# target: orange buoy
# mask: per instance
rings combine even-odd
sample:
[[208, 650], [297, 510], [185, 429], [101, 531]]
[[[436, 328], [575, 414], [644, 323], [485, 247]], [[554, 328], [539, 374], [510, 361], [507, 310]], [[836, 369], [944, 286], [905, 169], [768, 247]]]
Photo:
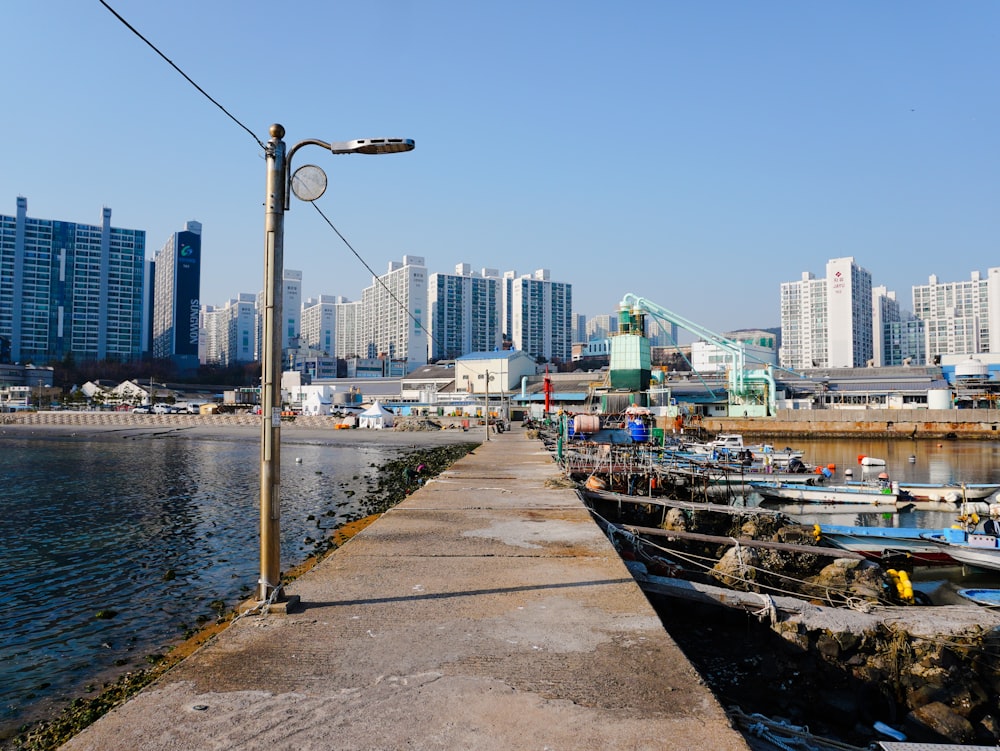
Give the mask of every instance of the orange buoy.
[[827, 469], [828, 469], [832, 472], [836, 470], [836, 464], [832, 463], [826, 465]]

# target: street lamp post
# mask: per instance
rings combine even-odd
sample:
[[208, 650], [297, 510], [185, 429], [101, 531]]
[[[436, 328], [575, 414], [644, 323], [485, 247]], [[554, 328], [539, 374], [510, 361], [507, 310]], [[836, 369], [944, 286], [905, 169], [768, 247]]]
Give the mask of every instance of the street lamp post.
[[291, 175], [290, 168], [292, 156], [303, 145], [318, 145], [335, 154], [380, 154], [410, 151], [416, 146], [412, 139], [357, 139], [352, 141], [329, 143], [314, 139], [303, 140], [286, 152], [285, 129], [281, 124], [272, 124], [269, 130], [271, 137], [266, 146], [265, 247], [261, 412], [262, 423], [260, 481], [260, 576], [256, 598], [261, 601], [280, 600], [283, 595], [280, 582], [280, 459], [281, 387], [282, 360], [281, 355], [282, 287], [284, 225], [284, 212], [289, 209], [290, 191], [302, 200], [313, 201], [322, 195], [327, 185], [326, 174], [313, 164], [304, 166]]
[[[490, 381], [494, 379], [490, 374], [488, 368], [485, 371], [485, 407], [486, 441], [490, 440], [489, 434], [490, 420]], [[484, 378], [484, 375], [479, 375], [480, 380]]]

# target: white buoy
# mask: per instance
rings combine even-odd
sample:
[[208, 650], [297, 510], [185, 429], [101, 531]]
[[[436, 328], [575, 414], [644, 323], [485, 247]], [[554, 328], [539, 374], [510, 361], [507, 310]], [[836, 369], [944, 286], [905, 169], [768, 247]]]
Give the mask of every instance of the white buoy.
[[296, 457], [295, 462], [298, 463], [302, 463], [302, 461], [303, 461], [301, 457]]
[[916, 456], [914, 455], [910, 455], [909, 458], [909, 462], [911, 463], [915, 463], [916, 461]]

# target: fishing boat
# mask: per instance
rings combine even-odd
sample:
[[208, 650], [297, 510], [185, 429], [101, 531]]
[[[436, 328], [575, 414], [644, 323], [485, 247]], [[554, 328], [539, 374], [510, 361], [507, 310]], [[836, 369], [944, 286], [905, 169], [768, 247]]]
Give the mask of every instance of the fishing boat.
[[767, 502], [789, 502], [823, 504], [842, 504], [895, 507], [899, 498], [898, 489], [893, 486], [817, 485], [792, 484], [780, 482], [750, 482], [751, 488]]
[[996, 571], [1000, 571], [1000, 549], [997, 545], [998, 537], [990, 534], [972, 533], [959, 529], [947, 529], [940, 532], [925, 533], [923, 537], [945, 551], [957, 562], [977, 568]]
[[772, 444], [745, 444], [742, 434], [720, 434], [714, 439], [707, 442], [685, 442], [683, 449], [690, 453], [700, 455], [713, 455], [717, 457], [734, 457], [747, 454], [758, 461], [767, 455], [774, 466], [785, 466], [793, 459], [802, 460], [803, 452], [789, 447], [777, 450]]
[[947, 550], [924, 538], [924, 534], [933, 533], [944, 534], [945, 530], [909, 527], [882, 527], [817, 524], [821, 541], [842, 549], [859, 553], [872, 560], [881, 560], [897, 556], [906, 556], [921, 565], [953, 565], [955, 561]]
[[947, 501], [959, 504], [963, 501], [984, 501], [1000, 491], [1000, 483], [918, 483], [901, 481], [899, 485], [900, 491], [919, 501]]
[[748, 466], [713, 463], [695, 460], [656, 464], [653, 469], [659, 478], [663, 487], [671, 486], [694, 494], [717, 498], [748, 495], [753, 491], [752, 484], [759, 481], [780, 482], [784, 484], [800, 484], [817, 485], [825, 482], [825, 476], [818, 474], [781, 472], [780, 470], [767, 472], [763, 467], [752, 465]]

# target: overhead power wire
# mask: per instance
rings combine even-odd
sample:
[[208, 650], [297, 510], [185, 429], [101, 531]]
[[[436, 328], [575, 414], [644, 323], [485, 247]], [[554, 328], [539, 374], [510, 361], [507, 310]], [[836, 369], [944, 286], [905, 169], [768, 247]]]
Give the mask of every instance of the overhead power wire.
[[[180, 68], [104, 0], [98, 0], [107, 10], [173, 68], [198, 91], [217, 107], [242, 129], [248, 133], [263, 150], [267, 151], [267, 146], [260, 140], [256, 134], [203, 89]], [[376, 282], [380, 284], [395, 302], [434, 343], [438, 345], [440, 351], [444, 351], [443, 344], [414, 316], [355, 249], [333, 224], [316, 203], [312, 202], [315, 209], [353, 254], [372, 275]]]
[[261, 148], [266, 150], [266, 146], [253, 131], [244, 124], [204, 90], [170, 59], [104, 0], [97, 0], [134, 34], [146, 44], [181, 75], [204, 96], [254, 139]]

